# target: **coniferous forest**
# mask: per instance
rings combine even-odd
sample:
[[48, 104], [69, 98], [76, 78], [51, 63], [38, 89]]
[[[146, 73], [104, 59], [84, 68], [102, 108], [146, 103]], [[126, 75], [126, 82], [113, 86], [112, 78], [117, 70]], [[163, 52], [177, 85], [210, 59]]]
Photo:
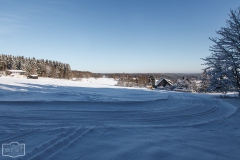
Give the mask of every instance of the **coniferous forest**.
[[71, 68], [69, 64], [64, 63], [56, 61], [40, 59], [33, 58], [29, 58], [22, 56], [16, 56], [0, 54], [0, 62], [1, 60], [4, 64], [4, 70], [22, 70], [26, 71], [25, 75], [37, 75], [42, 77], [46, 77], [59, 78], [67, 79], [71, 78]]

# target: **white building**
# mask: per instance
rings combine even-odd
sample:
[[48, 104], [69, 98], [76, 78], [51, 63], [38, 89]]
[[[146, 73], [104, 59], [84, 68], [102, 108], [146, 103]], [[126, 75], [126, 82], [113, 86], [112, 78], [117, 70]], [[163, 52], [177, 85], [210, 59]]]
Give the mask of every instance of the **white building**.
[[7, 75], [9, 75], [13, 77], [25, 77], [25, 72], [27, 71], [19, 70], [7, 70]]

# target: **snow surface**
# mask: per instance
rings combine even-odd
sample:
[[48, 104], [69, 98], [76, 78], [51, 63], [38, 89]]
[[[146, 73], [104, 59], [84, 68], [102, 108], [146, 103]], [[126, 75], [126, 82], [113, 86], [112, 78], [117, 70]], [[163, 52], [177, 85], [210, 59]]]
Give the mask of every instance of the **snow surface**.
[[[127, 88], [115, 86], [117, 82], [113, 79], [103, 78], [96, 79], [92, 78], [79, 81], [75, 81], [45, 78], [34, 79], [7, 77], [0, 77], [0, 138], [1, 144], [13, 142], [25, 143], [26, 147], [26, 155], [18, 159], [55, 159], [60, 160], [73, 159], [77, 160], [82, 159], [196, 159], [239, 159], [240, 155], [240, 113], [238, 109], [240, 106], [239, 99], [220, 99], [216, 95], [212, 95], [146, 90], [148, 89]], [[0, 156], [0, 159], [9, 159], [11, 158]]]

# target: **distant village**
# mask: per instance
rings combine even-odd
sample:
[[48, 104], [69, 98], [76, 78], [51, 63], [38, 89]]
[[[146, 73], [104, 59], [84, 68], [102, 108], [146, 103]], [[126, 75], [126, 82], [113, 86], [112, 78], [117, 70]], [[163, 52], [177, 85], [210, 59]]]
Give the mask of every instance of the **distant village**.
[[179, 76], [185, 74], [163, 74], [161, 75], [166, 75], [170, 77], [171, 79], [166, 78], [163, 76], [159, 76], [162, 74], [156, 74], [160, 78], [155, 78], [154, 74], [149, 74], [151, 75], [145, 74], [145, 75], [137, 76], [134, 77], [130, 79], [128, 77], [129, 75], [124, 77], [123, 75], [119, 80], [118, 78], [118, 84], [119, 86], [132, 87], [145, 87], [149, 89], [166, 90], [172, 91], [191, 92], [198, 92], [202, 91], [199, 89], [202, 87], [201, 78], [200, 79], [201, 75], [199, 74], [197, 74], [189, 75], [189, 77], [185, 76]]
[[20, 56], [15, 57], [10, 55], [0, 55], [0, 76], [24, 77], [32, 79], [38, 79], [38, 77], [46, 77], [55, 78], [68, 79], [76, 81], [80, 80], [83, 78], [114, 78], [117, 82], [117, 86], [132, 87], [136, 87], [152, 89], [163, 90], [168, 90], [186, 92], [199, 92], [204, 91], [201, 79], [202, 75], [200, 74], [181, 74], [167, 73], [163, 74], [157, 73], [156, 74], [138, 73], [130, 74], [132, 73], [114, 73], [110, 74], [100, 73], [93, 73], [86, 71], [81, 71], [71, 70], [70, 65], [63, 63], [49, 60], [45, 60], [41, 59], [40, 60], [33, 58], [27, 58]]

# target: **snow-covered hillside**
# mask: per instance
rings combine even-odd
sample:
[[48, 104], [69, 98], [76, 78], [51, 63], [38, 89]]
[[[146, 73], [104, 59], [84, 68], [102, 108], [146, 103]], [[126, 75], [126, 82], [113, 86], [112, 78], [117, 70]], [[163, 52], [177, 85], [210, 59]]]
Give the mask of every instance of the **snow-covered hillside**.
[[135, 88], [131, 88], [121, 87], [115, 86], [117, 82], [113, 79], [108, 78], [104, 78], [94, 79], [96, 78], [83, 79], [80, 81], [74, 81], [68, 80], [47, 78], [33, 79], [20, 78], [6, 77], [1, 77], [0, 82], [1, 96], [0, 101], [85, 101], [89, 102], [92, 101], [96, 102], [97, 101], [101, 102], [110, 101], [144, 101], [155, 100], [159, 99], [166, 98], [166, 94], [161, 94], [154, 92], [148, 93], [151, 91], [146, 89], [140, 89], [143, 91], [139, 93], [139, 89]]
[[[53, 79], [48, 78], [32, 79], [5, 77], [0, 77], [0, 138], [1, 144], [6, 143], [15, 142], [24, 143], [26, 146], [26, 155], [19, 158], [22, 159], [55, 159], [59, 160], [74, 159], [177, 159], [238, 159], [240, 156], [240, 140], [239, 136], [240, 132], [240, 113], [238, 109], [240, 104], [238, 99], [228, 99], [224, 101], [214, 96], [210, 95], [161, 91], [155, 91], [143, 89], [132, 89], [115, 86], [116, 82], [112, 79], [103, 78], [99, 79], [82, 79], [82, 81], [76, 81]], [[0, 156], [0, 159], [9, 159], [8, 157]]]

